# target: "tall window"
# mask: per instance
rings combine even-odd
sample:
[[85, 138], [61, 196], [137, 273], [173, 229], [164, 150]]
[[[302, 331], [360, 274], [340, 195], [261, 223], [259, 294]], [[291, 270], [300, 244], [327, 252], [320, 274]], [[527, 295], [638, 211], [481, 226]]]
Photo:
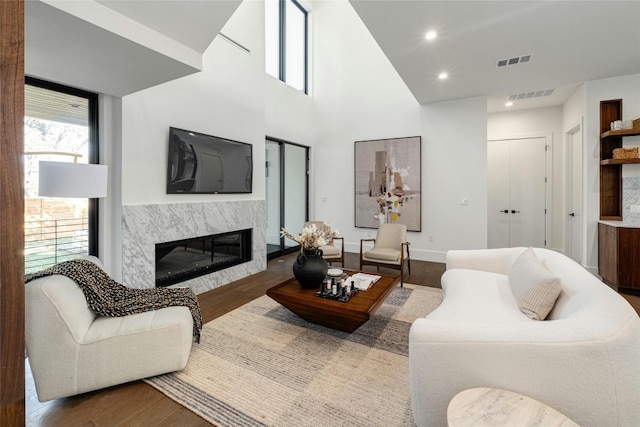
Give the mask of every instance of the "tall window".
[[266, 71], [270, 74], [298, 90], [307, 93], [307, 76], [308, 12], [295, 0], [266, 0], [265, 5], [265, 28], [266, 58]]
[[97, 118], [97, 94], [92, 93], [27, 77], [25, 88], [25, 161], [25, 274], [30, 274], [60, 262], [88, 254], [97, 255], [97, 238], [98, 232], [97, 199], [86, 199], [45, 198], [38, 196], [39, 161], [88, 163], [98, 163]]

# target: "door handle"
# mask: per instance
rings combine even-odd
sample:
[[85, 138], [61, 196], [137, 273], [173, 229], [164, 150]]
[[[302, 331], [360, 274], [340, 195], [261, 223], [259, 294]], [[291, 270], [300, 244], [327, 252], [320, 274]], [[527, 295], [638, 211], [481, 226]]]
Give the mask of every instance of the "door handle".
[[520, 213], [520, 211], [512, 210], [511, 209], [511, 213], [515, 214], [516, 213]]
[[506, 210], [501, 210], [497, 212], [503, 213], [507, 213], [508, 215], [509, 211], [505, 209]]
[[575, 213], [570, 213], [569, 216], [575, 217]]

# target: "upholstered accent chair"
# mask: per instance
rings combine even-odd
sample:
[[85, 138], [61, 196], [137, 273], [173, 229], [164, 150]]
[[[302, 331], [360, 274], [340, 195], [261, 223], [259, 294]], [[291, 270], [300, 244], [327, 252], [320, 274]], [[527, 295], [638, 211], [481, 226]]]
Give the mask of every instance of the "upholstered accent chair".
[[[385, 224], [380, 225], [375, 239], [361, 239], [360, 246], [360, 271], [364, 265], [372, 265], [377, 267], [378, 271], [380, 266], [400, 270], [401, 286], [403, 286], [405, 265], [408, 269], [409, 274], [411, 273], [410, 264], [409, 242], [407, 240], [407, 229], [405, 224]], [[365, 252], [363, 248], [363, 243], [369, 241], [374, 241], [374, 248]]]
[[[319, 248], [323, 253], [323, 257], [330, 265], [334, 262], [339, 262], [344, 268], [344, 238], [336, 236], [325, 245]], [[304, 223], [304, 227], [314, 224], [318, 227], [325, 224], [323, 221], [308, 221]], [[336, 240], [340, 241], [339, 245], [336, 244]]]
[[[170, 307], [121, 317], [110, 317], [100, 316], [88, 308], [87, 301], [80, 287], [70, 278], [60, 275], [53, 275], [36, 279], [26, 284], [26, 347], [39, 401], [44, 401], [79, 394], [127, 382], [183, 369], [186, 365], [190, 354], [193, 336], [193, 319], [188, 308], [183, 306]], [[85, 257], [93, 262], [102, 267], [100, 260], [94, 257]]]

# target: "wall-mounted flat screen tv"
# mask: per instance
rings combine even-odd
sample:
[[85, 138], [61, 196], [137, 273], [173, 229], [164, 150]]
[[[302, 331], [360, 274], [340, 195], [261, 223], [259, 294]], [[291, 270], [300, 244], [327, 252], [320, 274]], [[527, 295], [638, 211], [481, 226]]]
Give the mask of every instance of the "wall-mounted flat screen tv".
[[246, 193], [252, 193], [252, 145], [223, 138], [171, 127], [169, 134], [168, 165], [167, 172], [167, 194], [197, 193], [201, 194]]

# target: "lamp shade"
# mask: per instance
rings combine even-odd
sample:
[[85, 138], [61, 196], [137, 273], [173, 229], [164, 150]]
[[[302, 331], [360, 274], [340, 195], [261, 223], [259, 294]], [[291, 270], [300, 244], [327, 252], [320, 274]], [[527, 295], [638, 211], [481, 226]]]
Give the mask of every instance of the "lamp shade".
[[39, 187], [38, 192], [39, 196], [48, 197], [77, 198], [97, 198], [106, 197], [107, 193], [107, 180], [108, 168], [106, 165], [40, 161], [39, 164]]

